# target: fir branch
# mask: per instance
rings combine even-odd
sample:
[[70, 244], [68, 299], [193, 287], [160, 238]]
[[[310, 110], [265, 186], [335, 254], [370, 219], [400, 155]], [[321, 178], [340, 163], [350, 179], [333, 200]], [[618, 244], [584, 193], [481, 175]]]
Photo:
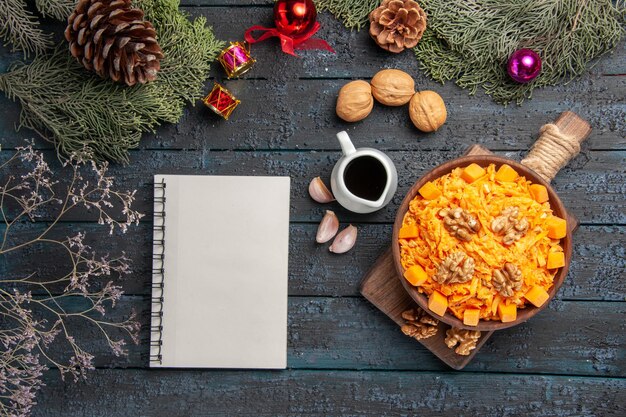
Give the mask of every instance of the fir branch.
[[[428, 14], [428, 27], [415, 52], [423, 70], [431, 77], [440, 82], [451, 80], [474, 95], [480, 87], [496, 101], [504, 104], [514, 101], [519, 104], [526, 98], [530, 98], [534, 88], [566, 82], [584, 73], [595, 59], [612, 50], [618, 43], [624, 32], [623, 24], [626, 17], [626, 0], [516, 0], [419, 0], [418, 3]], [[369, 13], [380, 4], [379, 0], [314, 0], [320, 10], [329, 10], [349, 28], [359, 28], [367, 23]], [[526, 47], [537, 51], [543, 59], [543, 68], [539, 77], [529, 84], [518, 84], [510, 80], [506, 72], [506, 62], [513, 51]]]
[[[428, 31], [415, 49], [416, 54], [427, 74], [438, 81], [454, 80], [460, 87], [469, 89], [472, 95], [480, 87], [496, 101], [505, 104], [514, 100], [519, 104], [526, 98], [530, 97], [534, 88], [566, 82], [586, 71], [590, 61], [615, 48], [623, 33], [623, 6], [614, 6], [610, 0], [557, 0], [549, 1], [529, 0], [512, 3], [508, 0], [483, 0], [479, 2], [462, 0], [421, 0], [420, 3], [428, 15]], [[510, 80], [506, 72], [506, 64], [509, 57], [514, 51], [521, 48], [530, 48], [539, 53], [543, 61], [542, 73], [529, 84], [518, 84]]]
[[38, 19], [28, 9], [25, 0], [1, 0], [0, 5], [0, 37], [5, 43], [5, 45], [11, 44], [13, 52], [19, 50], [24, 52], [24, 56], [27, 57], [40, 54], [52, 46], [52, 37], [40, 29]]
[[[139, 0], [136, 5], [144, 10], [148, 20], [152, 22], [157, 31], [159, 43], [166, 57], [161, 61], [161, 68], [155, 84], [162, 90], [167, 86], [178, 101], [185, 100], [192, 103], [201, 97], [204, 83], [209, 75], [210, 65], [224, 46], [224, 42], [216, 40], [210, 28], [206, 26], [206, 18], [201, 16], [189, 21], [188, 15], [178, 10], [180, 0]], [[171, 123], [178, 122], [178, 118]]]
[[137, 147], [143, 132], [152, 131], [162, 122], [176, 123], [180, 119], [185, 103], [199, 99], [212, 62], [224, 43], [215, 39], [204, 18], [189, 21], [185, 15], [178, 11], [179, 0], [144, 0], [138, 3], [145, 11], [146, 19], [151, 21], [156, 28], [160, 44], [165, 54], [157, 80], [149, 84], [127, 87], [104, 80], [83, 68], [69, 53], [65, 43], [46, 55], [38, 57], [30, 64], [19, 64], [7, 73], [0, 75], [0, 88], [9, 98], [20, 101], [22, 108], [19, 126], [32, 129], [46, 139], [55, 143], [59, 154], [69, 155], [87, 146], [97, 160], [108, 159], [119, 162], [128, 163], [128, 149]]
[[70, 15], [73, 11], [78, 0], [36, 0], [35, 2], [37, 10], [41, 13], [44, 17], [49, 16], [62, 21], [66, 21]]
[[160, 119], [175, 119], [180, 113], [177, 103], [171, 101], [171, 97], [160, 95], [153, 85], [128, 88], [101, 79], [85, 70], [67, 51], [66, 46], [62, 44], [51, 54], [35, 58], [31, 63], [19, 65], [0, 77], [0, 88], [13, 100], [18, 99], [22, 106], [20, 126], [31, 129], [55, 143], [60, 154], [68, 155], [86, 145], [101, 158], [127, 162], [127, 150], [138, 146], [142, 131], [153, 129]]
[[359, 30], [369, 21], [368, 18], [370, 12], [380, 5], [380, 0], [355, 0], [351, 1], [341, 0], [315, 0], [316, 7], [320, 11], [328, 10], [331, 13], [344, 24], [347, 28]]

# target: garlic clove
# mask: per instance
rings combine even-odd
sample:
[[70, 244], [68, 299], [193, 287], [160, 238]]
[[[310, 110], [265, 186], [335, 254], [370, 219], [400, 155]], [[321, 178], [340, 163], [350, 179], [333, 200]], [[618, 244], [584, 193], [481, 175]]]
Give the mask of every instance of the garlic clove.
[[349, 225], [337, 235], [329, 248], [331, 252], [339, 254], [340, 253], [344, 253], [348, 251], [355, 245], [357, 236], [357, 228], [351, 225]]
[[339, 221], [337, 217], [333, 211], [327, 210], [323, 218], [318, 227], [316, 238], [316, 243], [326, 243], [336, 235], [339, 228]]
[[309, 193], [312, 199], [320, 203], [326, 203], [331, 202], [335, 200], [331, 192], [322, 181], [321, 177], [316, 177], [309, 183]]

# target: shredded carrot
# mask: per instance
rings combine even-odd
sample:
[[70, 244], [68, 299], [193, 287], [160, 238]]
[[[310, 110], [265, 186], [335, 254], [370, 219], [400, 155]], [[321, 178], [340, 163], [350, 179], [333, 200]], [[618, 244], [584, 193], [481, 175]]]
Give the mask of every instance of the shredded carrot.
[[[532, 197], [528, 187], [533, 184], [521, 175], [513, 181], [499, 181], [495, 179], [496, 167], [492, 164], [486, 168], [486, 174], [469, 184], [461, 176], [463, 168], [459, 168], [431, 182], [442, 194], [436, 198], [427, 201], [419, 195], [412, 200], [403, 220], [403, 225], [417, 225], [419, 237], [399, 240], [402, 266], [406, 269], [419, 263], [428, 275], [428, 279], [418, 287], [419, 291], [429, 295], [436, 290], [448, 297], [449, 310], [462, 321], [465, 308], [479, 308], [481, 320], [500, 320], [497, 310], [498, 303], [513, 304], [522, 309], [527, 303], [523, 295], [535, 285], [549, 291], [552, 286], [556, 270], [548, 270], [545, 263], [549, 252], [563, 251], [560, 241], [548, 238], [547, 220], [553, 215], [549, 202], [539, 203]], [[462, 251], [475, 260], [474, 276], [466, 283], [440, 284], [432, 279], [438, 267], [450, 253]], [[474, 215], [482, 226], [469, 242], [461, 241], [448, 232], [439, 213], [442, 209], [460, 207]], [[513, 206], [519, 208], [519, 219], [526, 218], [529, 223], [528, 231], [516, 242], [508, 246], [502, 242], [502, 236], [493, 232], [490, 227], [493, 219], [501, 214], [504, 209]], [[506, 262], [514, 263], [522, 272], [523, 284], [511, 297], [503, 297], [491, 284], [494, 269], [501, 269]]]

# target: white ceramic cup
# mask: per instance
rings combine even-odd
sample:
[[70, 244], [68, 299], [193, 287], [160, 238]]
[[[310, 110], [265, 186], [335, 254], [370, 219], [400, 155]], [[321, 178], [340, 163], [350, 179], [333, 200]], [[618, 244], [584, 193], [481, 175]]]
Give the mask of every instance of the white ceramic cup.
[[[347, 133], [343, 131], [336, 134], [342, 149], [343, 156], [334, 166], [331, 176], [331, 186], [334, 196], [339, 204], [350, 211], [357, 213], [370, 213], [379, 210], [390, 202], [397, 189], [397, 171], [391, 159], [381, 151], [371, 148], [363, 148], [355, 149]], [[374, 200], [367, 199], [354, 194], [346, 184], [346, 168], [357, 159], [368, 156], [374, 158], [381, 165], [384, 170], [385, 180], [384, 187], [380, 195]]]

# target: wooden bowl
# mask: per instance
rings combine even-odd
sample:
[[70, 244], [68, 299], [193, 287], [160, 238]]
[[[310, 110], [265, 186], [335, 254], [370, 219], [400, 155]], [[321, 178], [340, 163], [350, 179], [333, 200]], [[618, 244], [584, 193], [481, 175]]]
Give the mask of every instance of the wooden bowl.
[[[438, 166], [419, 179], [411, 188], [404, 199], [397, 213], [393, 228], [392, 247], [394, 262], [398, 277], [407, 292], [420, 307], [438, 319], [454, 327], [474, 330], [487, 331], [505, 329], [525, 322], [547, 306], [561, 286], [567, 274], [571, 259], [572, 245], [572, 234], [577, 224], [576, 220], [570, 216], [556, 193], [549, 184], [530, 169], [520, 163], [504, 158], [491, 155], [476, 155], [458, 158]], [[496, 169], [503, 164], [507, 164], [514, 168], [518, 173], [534, 183], [544, 185], [548, 191], [550, 205], [555, 215], [567, 220], [567, 235], [561, 241], [565, 256], [565, 266], [559, 269], [555, 276], [553, 285], [549, 292], [549, 300], [540, 307], [536, 307], [529, 303], [522, 309], [518, 309], [516, 321], [504, 323], [500, 321], [480, 320], [477, 326], [467, 326], [459, 319], [447, 311], [443, 317], [434, 314], [428, 308], [428, 299], [426, 295], [419, 292], [417, 288], [409, 284], [403, 276], [404, 271], [400, 258], [400, 248], [398, 242], [398, 234], [410, 202], [418, 195], [418, 191], [426, 182], [434, 180], [450, 172], [457, 167], [464, 167], [472, 163], [475, 163], [485, 168], [492, 163], [496, 165]]]

